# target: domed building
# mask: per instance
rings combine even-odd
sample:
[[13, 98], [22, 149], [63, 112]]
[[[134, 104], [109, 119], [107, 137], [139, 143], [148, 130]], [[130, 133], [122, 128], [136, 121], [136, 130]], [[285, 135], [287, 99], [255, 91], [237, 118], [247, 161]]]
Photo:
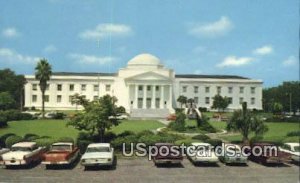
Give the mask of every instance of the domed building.
[[[241, 108], [241, 102], [247, 101], [249, 108], [262, 109], [262, 80], [255, 80], [239, 76], [225, 75], [204, 75], [186, 74], [176, 75], [172, 69], [165, 68], [160, 59], [153, 55], [147, 53], [143, 53], [136, 56], [128, 61], [127, 67], [121, 69], [116, 73], [83, 73], [61, 72], [53, 73], [46, 92], [45, 101], [46, 99], [45, 108], [48, 110], [73, 110], [81, 107], [71, 103], [71, 96], [75, 94], [83, 95], [90, 100], [95, 100], [100, 97], [107, 94], [114, 96], [118, 99], [118, 105], [124, 106], [127, 112], [134, 118], [165, 118], [168, 114], [173, 113], [175, 108], [182, 106], [177, 102], [177, 98], [182, 95], [193, 99], [197, 107], [206, 108], [210, 110], [213, 102], [213, 97], [217, 94], [228, 97], [230, 101], [228, 110], [232, 110]], [[39, 89], [38, 82], [33, 75], [26, 75], [27, 83], [25, 86], [25, 107], [32, 108], [30, 107], [41, 108], [41, 93]]]

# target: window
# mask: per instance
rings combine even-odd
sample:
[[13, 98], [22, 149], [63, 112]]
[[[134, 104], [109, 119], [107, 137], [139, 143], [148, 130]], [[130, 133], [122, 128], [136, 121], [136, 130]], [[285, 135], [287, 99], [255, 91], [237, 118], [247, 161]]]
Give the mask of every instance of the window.
[[244, 93], [244, 87], [240, 87], [240, 93]]
[[74, 103], [72, 102], [73, 100], [73, 96], [69, 96], [69, 103]]
[[98, 96], [94, 96], [93, 98], [94, 102], [96, 100], [98, 100]]
[[32, 95], [32, 102], [37, 102], [37, 95]]
[[255, 103], [255, 98], [253, 98], [255, 97], [251, 98], [251, 104], [254, 105]]
[[49, 90], [49, 84], [46, 85], [46, 90]]
[[255, 94], [255, 87], [251, 87], [251, 94]]
[[99, 85], [94, 85], [94, 91], [99, 91]]
[[232, 87], [228, 87], [228, 92], [230, 95], [233, 91], [233, 88]]
[[61, 95], [57, 95], [57, 103], [61, 103], [62, 100], [62, 96]]
[[220, 94], [221, 92], [221, 87], [219, 85], [217, 88], [217, 93]]
[[205, 92], [208, 93], [210, 92], [210, 87], [205, 87]]
[[198, 86], [194, 86], [194, 93], [198, 93], [199, 86], [198, 88]]
[[44, 101], [47, 102], [49, 102], [49, 95], [45, 95], [44, 97]]
[[84, 91], [86, 91], [86, 85], [84, 84], [81, 85], [81, 90]]
[[210, 98], [209, 97], [205, 97], [205, 102], [206, 104], [210, 104]]
[[199, 100], [198, 97], [194, 97], [194, 103], [197, 104], [198, 104]]
[[141, 85], [139, 85], [138, 88], [139, 91], [142, 91], [143, 90], [143, 86]]
[[156, 86], [155, 89], [157, 91], [159, 91], [159, 86]]
[[69, 86], [69, 90], [72, 91], [74, 91], [74, 84], [70, 84]]
[[32, 84], [32, 90], [35, 91], [37, 90], [37, 84]]
[[106, 87], [106, 91], [110, 91], [111, 89], [111, 85], [107, 84]]
[[239, 102], [241, 105], [244, 101], [244, 100], [243, 97], [239, 98]]
[[182, 89], [183, 92], [187, 92], [187, 86], [183, 86]]
[[62, 91], [62, 85], [61, 84], [57, 84], [57, 91]]
[[233, 98], [231, 97], [228, 98], [229, 104], [232, 104], [233, 102]]
[[151, 91], [151, 86], [149, 84], [147, 87], [147, 91]]

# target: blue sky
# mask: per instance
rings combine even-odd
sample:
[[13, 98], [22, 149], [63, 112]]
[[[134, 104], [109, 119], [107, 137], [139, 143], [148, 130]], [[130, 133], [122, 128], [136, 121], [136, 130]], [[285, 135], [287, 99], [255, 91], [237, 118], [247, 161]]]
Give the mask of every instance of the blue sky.
[[0, 68], [10, 68], [21, 74], [33, 74], [35, 64], [39, 58], [47, 58], [52, 65], [54, 71], [99, 72], [116, 72], [120, 68], [124, 67], [131, 58], [140, 53], [150, 53], [159, 57], [165, 66], [174, 69], [176, 73], [203, 74], [222, 74], [239, 75], [263, 80], [265, 87], [275, 86], [283, 81], [299, 79], [299, 2], [295, 0], [205, 0], [116, 0], [83, 0], [79, 1], [71, 0], [14, 0], [8, 1], [0, 0]]

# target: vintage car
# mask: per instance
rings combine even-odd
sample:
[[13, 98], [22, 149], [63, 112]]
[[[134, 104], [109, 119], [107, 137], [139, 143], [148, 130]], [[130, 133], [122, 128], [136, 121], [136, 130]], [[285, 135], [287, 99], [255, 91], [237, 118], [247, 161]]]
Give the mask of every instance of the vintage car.
[[[152, 156], [153, 161], [155, 165], [166, 164], [179, 164], [182, 162], [183, 158], [183, 157], [179, 148], [177, 156], [175, 153], [171, 153], [171, 148], [174, 147], [179, 147], [169, 143], [156, 143], [155, 146], [157, 147], [158, 151], [158, 152], [156, 155]], [[166, 153], [166, 148], [168, 149], [169, 153]], [[161, 150], [158, 149], [162, 148], [161, 149]], [[159, 153], [160, 152], [162, 153]]]
[[218, 157], [216, 156], [212, 145], [208, 143], [203, 143], [193, 142], [195, 143], [191, 143], [191, 145], [187, 150], [187, 155], [190, 160], [194, 163], [217, 163], [218, 161]]
[[34, 142], [20, 142], [13, 145], [12, 146], [9, 152], [4, 153], [1, 157], [2, 157], [3, 165], [8, 166], [28, 165], [29, 165], [32, 163], [36, 163], [41, 161], [42, 159], [43, 154], [44, 154], [46, 149], [43, 147], [38, 147], [36, 143]]
[[7, 148], [1, 148], [0, 146], [0, 165], [4, 164], [3, 163], [3, 160], [1, 155], [5, 154], [5, 153], [9, 152], [9, 149]]
[[224, 146], [222, 146], [222, 151], [221, 156], [219, 156], [220, 161], [221, 161], [226, 164], [247, 164], [248, 158], [247, 156], [243, 156], [241, 148], [241, 146], [234, 144], [224, 144]]
[[279, 146], [279, 150], [284, 153], [286, 153], [286, 156], [290, 156], [291, 160], [295, 161], [296, 162], [300, 162], [300, 148], [299, 143], [284, 143], [280, 148]]
[[79, 148], [75, 147], [73, 143], [69, 142], [59, 142], [51, 145], [50, 151], [44, 154], [42, 164], [46, 165], [46, 169], [47, 168], [52, 165], [70, 165], [78, 158], [79, 154]]
[[[269, 143], [262, 142], [258, 143], [253, 143], [251, 146], [252, 152], [250, 156], [250, 159], [253, 161], [264, 164], [281, 164], [289, 159], [289, 155], [286, 154], [279, 150], [279, 149], [276, 145]], [[261, 152], [261, 153], [258, 152], [262, 151]], [[255, 153], [257, 154], [254, 154]]]
[[114, 150], [109, 143], [91, 143], [93, 144], [89, 144], [86, 150], [86, 151], [81, 158], [81, 162], [80, 160], [81, 165], [86, 167], [93, 166], [114, 166]]

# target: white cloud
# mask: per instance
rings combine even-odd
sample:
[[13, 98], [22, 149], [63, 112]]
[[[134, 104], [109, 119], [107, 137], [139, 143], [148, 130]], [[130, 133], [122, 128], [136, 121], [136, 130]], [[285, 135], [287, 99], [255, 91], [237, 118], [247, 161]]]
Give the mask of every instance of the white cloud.
[[132, 30], [130, 26], [122, 24], [99, 24], [96, 28], [87, 30], [84, 31], [79, 34], [79, 37], [83, 39], [92, 39], [97, 40], [105, 38], [112, 36], [113, 37], [120, 37], [127, 36], [131, 34], [132, 34]]
[[39, 57], [35, 57], [23, 55], [13, 50], [6, 48], [0, 48], [0, 62], [3, 62], [11, 64], [35, 64], [40, 59]]
[[20, 34], [15, 28], [11, 27], [9, 28], [7, 28], [2, 31], [2, 35], [7, 38], [14, 38], [20, 36]]
[[257, 55], [267, 55], [273, 52], [273, 47], [270, 45], [266, 45], [264, 46], [263, 46], [254, 50], [253, 53]]
[[235, 56], [229, 56], [225, 58], [221, 63], [216, 66], [219, 67], [237, 67], [242, 66], [248, 64], [254, 60], [253, 58], [249, 57], [239, 57], [239, 58]]
[[[283, 66], [287, 67], [296, 65], [297, 64], [297, 60], [295, 56], [290, 56], [285, 60], [284, 60], [282, 64], [283, 64]], [[299, 63], [299, 60], [298, 61]]]
[[69, 58], [73, 59], [74, 60], [78, 63], [83, 64], [97, 64], [101, 65], [108, 64], [116, 60], [116, 58], [114, 57], [109, 56], [99, 57], [93, 55], [89, 55], [81, 54], [71, 53], [73, 54], [69, 54]]
[[43, 50], [44, 53], [52, 53], [57, 51], [57, 48], [53, 45], [50, 45], [46, 46]]
[[228, 17], [223, 16], [217, 21], [205, 24], [197, 25], [195, 25], [190, 28], [188, 32], [192, 35], [199, 37], [203, 37], [212, 38], [225, 35], [226, 34], [233, 29], [234, 25], [233, 24]]

